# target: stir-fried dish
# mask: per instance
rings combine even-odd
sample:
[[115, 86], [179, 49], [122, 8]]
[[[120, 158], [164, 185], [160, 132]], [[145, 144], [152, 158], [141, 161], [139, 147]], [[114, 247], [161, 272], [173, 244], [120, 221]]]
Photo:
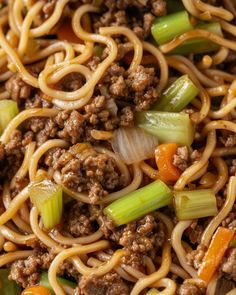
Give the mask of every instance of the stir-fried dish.
[[92, 0], [1, 0], [0, 6], [0, 295], [145, 295], [204, 295], [236, 295], [236, 32], [236, 1], [232, 0]]

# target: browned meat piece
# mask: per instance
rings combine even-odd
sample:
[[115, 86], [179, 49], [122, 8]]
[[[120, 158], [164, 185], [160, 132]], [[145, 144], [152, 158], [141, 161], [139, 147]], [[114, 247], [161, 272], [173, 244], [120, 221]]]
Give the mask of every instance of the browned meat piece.
[[188, 253], [187, 256], [188, 263], [192, 265], [195, 269], [199, 269], [199, 267], [200, 267], [205, 254], [207, 249], [204, 245], [198, 245], [197, 249], [192, 251], [193, 252]]
[[178, 294], [181, 295], [201, 295], [205, 294], [205, 290], [202, 289], [197, 286], [189, 283], [185, 283], [181, 285], [178, 291]]
[[189, 162], [189, 151], [186, 145], [182, 147], [178, 147], [177, 152], [174, 156], [173, 160], [173, 164], [179, 169], [182, 171], [186, 170], [188, 166]]
[[226, 146], [224, 147], [231, 147], [236, 145], [236, 135], [234, 134], [228, 134], [227, 136], [221, 137], [220, 138], [221, 142]]
[[26, 99], [30, 97], [32, 90], [32, 86], [28, 85], [27, 83], [23, 81], [19, 75], [20, 74], [14, 74], [5, 84], [6, 90], [9, 92], [12, 99], [18, 102], [18, 101], [22, 99]]
[[79, 289], [80, 295], [126, 295], [130, 294], [130, 290], [128, 286], [120, 277], [118, 274], [114, 273], [109, 273], [101, 277], [89, 276], [87, 277], [83, 276], [80, 281], [79, 284]]
[[230, 249], [226, 258], [221, 267], [222, 272], [226, 274], [229, 278], [235, 280], [236, 282], [236, 250], [235, 248], [231, 248], [233, 249]]

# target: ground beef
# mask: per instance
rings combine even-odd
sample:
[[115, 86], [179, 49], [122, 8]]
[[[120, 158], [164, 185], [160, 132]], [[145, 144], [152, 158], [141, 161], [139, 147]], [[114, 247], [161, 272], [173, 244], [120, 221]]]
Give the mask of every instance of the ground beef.
[[228, 253], [225, 259], [225, 260], [221, 266], [221, 271], [225, 274], [231, 279], [235, 280], [236, 282], [236, 250], [235, 248], [231, 248]]
[[203, 259], [205, 255], [207, 249], [208, 248], [203, 245], [199, 244], [201, 245], [198, 245], [197, 249], [187, 254], [187, 259], [189, 264], [193, 266], [194, 266], [195, 269], [199, 269], [199, 268], [201, 265]]
[[113, 272], [109, 272], [111, 273], [108, 273], [102, 277], [89, 276], [87, 277], [83, 276], [80, 281], [79, 284], [79, 294], [82, 295], [126, 295], [130, 294], [130, 289], [126, 283], [121, 279], [119, 275]]
[[166, 236], [165, 228], [163, 223], [155, 220], [155, 218], [151, 215], [146, 215], [146, 216], [138, 220], [125, 225], [118, 228], [114, 228], [111, 223], [107, 222], [106, 217], [102, 219], [104, 223], [102, 229], [104, 231], [104, 235], [110, 239], [114, 241], [120, 245], [128, 249], [132, 252], [139, 253], [146, 253], [154, 249], [157, 251], [163, 246]]
[[176, 167], [182, 171], [186, 170], [188, 166], [189, 162], [189, 151], [187, 147], [188, 146], [182, 146], [184, 147], [179, 147], [178, 146], [177, 151], [173, 158], [173, 163]]
[[202, 289], [204, 288], [200, 288], [197, 286], [189, 283], [185, 283], [183, 284], [182, 284], [178, 290], [178, 294], [181, 295], [201, 295], [205, 294], [205, 290]]
[[222, 137], [220, 137], [221, 144], [222, 143], [223, 143], [225, 147], [232, 147], [236, 145], [236, 135], [234, 134], [230, 134], [226, 133], [228, 134]]
[[10, 79], [9, 78], [5, 84], [6, 89], [9, 93], [12, 99], [18, 102], [23, 99], [24, 100], [30, 97], [32, 92], [32, 86], [28, 85], [27, 83], [23, 81], [19, 74], [14, 74]]

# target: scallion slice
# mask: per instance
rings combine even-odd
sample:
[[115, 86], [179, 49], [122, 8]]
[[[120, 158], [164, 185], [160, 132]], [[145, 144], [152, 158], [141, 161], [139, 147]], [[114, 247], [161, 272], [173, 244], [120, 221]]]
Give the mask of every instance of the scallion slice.
[[[42, 272], [41, 277], [39, 284], [40, 285], [45, 287], [45, 288], [49, 289], [52, 294], [55, 294], [52, 287], [51, 286], [48, 279], [48, 273], [46, 272]], [[62, 278], [58, 276], [57, 277], [58, 282], [62, 285], [70, 286], [71, 287], [74, 289], [76, 288], [76, 283], [73, 282], [66, 279]]]
[[18, 295], [21, 293], [21, 289], [15, 282], [8, 279], [9, 273], [9, 269], [0, 269], [0, 294], [3, 295]]
[[176, 214], [179, 220], [183, 220], [194, 219], [205, 217], [214, 216], [217, 214], [217, 209], [216, 198], [213, 190], [209, 189], [199, 189], [201, 190], [186, 191], [182, 191], [174, 192], [174, 203]]
[[[193, 38], [195, 39], [188, 40], [186, 41], [171, 52], [171, 54], [176, 54], [187, 55], [191, 53], [197, 54], [210, 52], [215, 51], [219, 48], [219, 45], [207, 39], [201, 38]], [[220, 36], [223, 36], [220, 24], [217, 22], [214, 22], [210, 23], [201, 23], [197, 24], [195, 28], [205, 30], [216, 34]]]
[[198, 89], [193, 83], [188, 76], [189, 75], [184, 75], [179, 78], [166, 89], [163, 93], [158, 101], [153, 105], [152, 109], [155, 110], [171, 112], [179, 112], [182, 110], [195, 98], [199, 91]]
[[42, 180], [44, 181], [34, 183], [29, 186], [29, 192], [32, 203], [34, 204], [39, 211], [41, 215], [44, 226], [47, 229], [51, 229], [56, 225], [60, 223], [62, 214], [63, 203], [62, 194], [62, 189], [60, 185], [55, 184], [49, 180]]
[[194, 132], [192, 124], [188, 114], [182, 113], [161, 112], [153, 111], [143, 111], [145, 112], [140, 112], [136, 114], [136, 125], [144, 129], [151, 134], [155, 135], [161, 143], [176, 143], [179, 145], [185, 145], [189, 146], [192, 144], [194, 136]]
[[115, 201], [108, 206], [104, 209], [104, 213], [110, 217], [113, 221], [116, 226], [126, 224], [139, 218], [146, 214], [168, 205], [172, 202], [172, 192], [165, 183], [160, 180], [158, 180], [135, 191], [130, 193], [123, 197]]
[[19, 112], [18, 107], [16, 102], [12, 100], [0, 100], [0, 134], [1, 134], [8, 124]]
[[151, 29], [152, 35], [156, 41], [159, 45], [163, 44], [184, 33], [188, 31], [193, 29], [193, 27], [190, 22], [188, 14], [185, 10], [180, 12], [173, 13], [165, 16], [159, 17], [156, 18], [153, 25]]

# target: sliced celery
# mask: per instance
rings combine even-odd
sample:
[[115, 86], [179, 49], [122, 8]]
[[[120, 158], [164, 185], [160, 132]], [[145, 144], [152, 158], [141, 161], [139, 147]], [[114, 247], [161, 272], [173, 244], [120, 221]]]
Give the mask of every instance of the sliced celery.
[[[192, 53], [198, 54], [202, 53], [206, 53], [210, 52], [215, 51], [219, 48], [219, 45], [208, 40], [203, 38], [197, 38], [189, 40], [188, 40], [171, 52], [171, 54], [179, 54], [186, 55]], [[223, 36], [220, 24], [217, 22], [214, 22], [210, 23], [203, 23], [197, 24], [195, 28], [205, 30], [216, 34], [220, 36]]]
[[21, 289], [15, 282], [8, 279], [9, 273], [9, 269], [0, 269], [0, 294], [3, 295], [17, 295], [21, 294]]
[[0, 134], [1, 134], [8, 124], [19, 112], [18, 107], [16, 102], [12, 100], [0, 100]]
[[152, 34], [154, 38], [159, 45], [165, 43], [186, 32], [193, 29], [193, 27], [190, 22], [188, 14], [185, 10], [180, 12], [173, 13], [162, 17], [157, 17], [154, 22], [151, 29]]
[[155, 135], [159, 140], [160, 142], [165, 143], [176, 143], [179, 145], [185, 145], [189, 146], [192, 144], [194, 136], [194, 132], [192, 124], [188, 114], [182, 113], [159, 112], [155, 111], [143, 111], [145, 112], [140, 112], [136, 114], [136, 125], [144, 129], [151, 134]]
[[199, 91], [198, 89], [189, 78], [188, 75], [183, 75], [167, 88], [163, 93], [158, 101], [154, 104], [152, 108], [153, 110], [157, 110], [171, 112], [178, 112], [185, 108], [191, 101], [195, 98]]
[[95, 45], [93, 49], [93, 51], [94, 55], [100, 58], [101, 58], [103, 53], [104, 49], [103, 47], [99, 45]]
[[157, 180], [152, 183], [133, 192], [115, 201], [108, 206], [104, 209], [104, 213], [108, 215], [113, 221], [116, 226], [119, 226], [123, 224], [126, 224], [139, 218], [146, 214], [168, 205], [172, 202], [172, 192], [164, 182]]
[[183, 220], [194, 219], [205, 217], [214, 216], [217, 214], [217, 209], [216, 198], [213, 190], [209, 189], [199, 189], [201, 190], [186, 191], [182, 191], [174, 192], [174, 203], [176, 214], [179, 220]]
[[29, 192], [32, 203], [34, 204], [39, 211], [41, 215], [43, 223], [45, 228], [50, 229], [52, 228], [60, 222], [62, 214], [63, 201], [62, 198], [62, 189], [60, 185], [55, 184], [49, 180], [43, 180], [43, 181], [31, 184], [29, 188]]
[[[52, 287], [51, 286], [48, 279], [48, 273], [46, 272], [42, 272], [41, 277], [39, 284], [39, 285], [43, 286], [48, 289], [49, 289], [52, 294], [55, 294]], [[73, 288], [74, 289], [75, 289], [77, 285], [73, 282], [66, 279], [62, 278], [58, 276], [57, 275], [57, 279], [60, 284], [63, 285], [69, 286]]]

